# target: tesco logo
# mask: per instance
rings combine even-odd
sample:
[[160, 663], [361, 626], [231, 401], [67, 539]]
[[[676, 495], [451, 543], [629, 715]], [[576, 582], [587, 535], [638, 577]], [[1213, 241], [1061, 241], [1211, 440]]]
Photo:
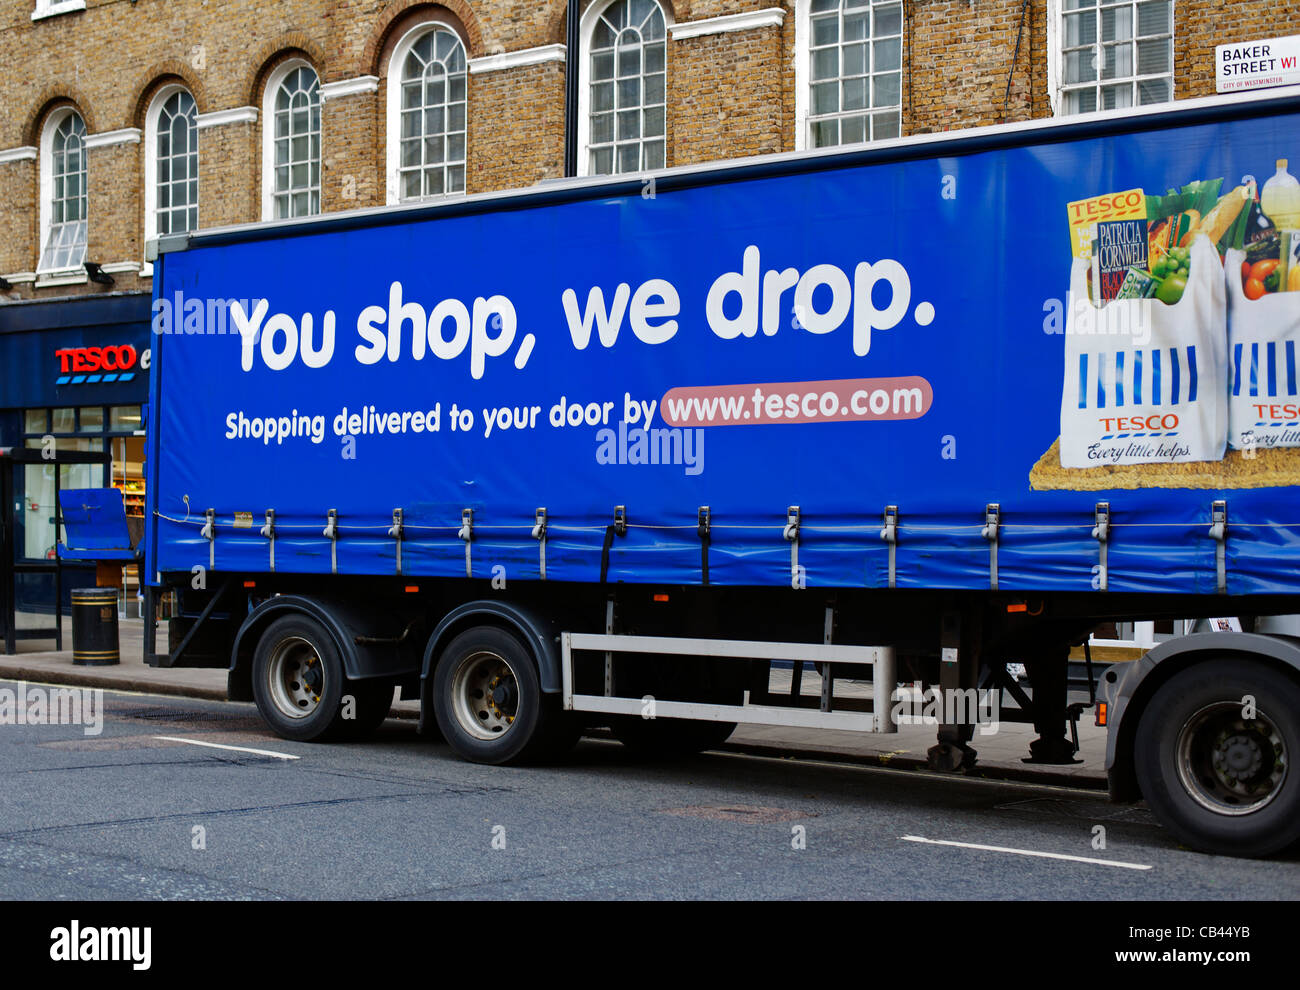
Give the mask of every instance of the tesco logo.
[[60, 349], [55, 351], [55, 356], [60, 360], [60, 372], [64, 374], [71, 373], [120, 372], [129, 371], [138, 366], [143, 370], [148, 368], [148, 349], [139, 355], [133, 345], [125, 344], [112, 346], [96, 346]]
[[1103, 220], [1118, 215], [1128, 216], [1145, 206], [1145, 196], [1141, 190], [1131, 190], [1126, 192], [1096, 197], [1089, 200], [1069, 204], [1068, 208], [1073, 220], [1088, 219]]
[[1146, 416], [1099, 418], [1099, 422], [1107, 432], [1114, 430], [1125, 432], [1145, 430], [1152, 431], [1168, 431], [1177, 429], [1179, 421], [1177, 414], [1172, 413], [1160, 414], [1156, 413]]

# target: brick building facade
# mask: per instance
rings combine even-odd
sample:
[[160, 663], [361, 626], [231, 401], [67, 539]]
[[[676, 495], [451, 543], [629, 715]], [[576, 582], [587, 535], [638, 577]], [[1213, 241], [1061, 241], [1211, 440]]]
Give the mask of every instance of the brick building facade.
[[[276, 99], [287, 77], [314, 80], [316, 126], [310, 126], [302, 210], [328, 212], [400, 201], [418, 179], [471, 193], [526, 186], [564, 172], [565, 6], [560, 2], [526, 5], [514, 0], [294, 2], [267, 6], [228, 0], [4, 0], [0, 12], [0, 273], [11, 286], [4, 301], [106, 291], [86, 277], [83, 262], [97, 263], [115, 279], [115, 291], [149, 290], [145, 242], [158, 228], [159, 196], [176, 195], [182, 182], [161, 193], [156, 119], [164, 97], [177, 95], [191, 114], [189, 141], [197, 144], [197, 225], [211, 227], [276, 217]], [[1079, 107], [1212, 95], [1214, 45], [1300, 31], [1300, 8], [1276, 7], [1265, 26], [1237, 0], [1195, 5], [1175, 0], [1131, 0], [1098, 9], [1078, 0], [589, 0], [584, 6], [579, 171], [608, 171], [625, 153], [637, 168], [679, 165], [1041, 117]], [[611, 143], [612, 165], [597, 162], [600, 127], [623, 128], [622, 112], [601, 122], [593, 101], [607, 70], [613, 86], [629, 82], [622, 61], [612, 71], [598, 65], [602, 15], [634, 27], [638, 62], [633, 144]], [[415, 171], [402, 172], [401, 157], [415, 146], [400, 140], [402, 79], [415, 44], [435, 25], [463, 49], [434, 71], [444, 87], [435, 108], [425, 87], [416, 138], [438, 142], [437, 167], [417, 148]], [[55, 169], [68, 167], [54, 152], [59, 122], [75, 115], [84, 124], [82, 206], [55, 203]], [[46, 252], [63, 209], [84, 210], [81, 245], [56, 257]], [[1129, 94], [1113, 97], [1104, 82], [1086, 82], [1091, 61]]]

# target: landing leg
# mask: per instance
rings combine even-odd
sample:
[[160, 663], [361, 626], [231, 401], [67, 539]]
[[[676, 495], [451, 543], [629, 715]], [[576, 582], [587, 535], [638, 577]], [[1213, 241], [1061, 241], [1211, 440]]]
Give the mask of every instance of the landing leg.
[[1034, 726], [1040, 736], [1030, 744], [1030, 756], [1024, 762], [1046, 764], [1065, 765], [1082, 762], [1074, 759], [1078, 747], [1067, 737], [1068, 647], [1058, 647], [1045, 650], [1025, 661], [1026, 670], [1033, 686]]
[[[977, 623], [968, 620], [964, 622], [960, 612], [944, 613], [941, 629], [940, 686], [946, 718], [951, 711], [963, 711], [965, 706], [955, 706], [951, 701], [962, 691], [976, 688], [979, 665]], [[974, 721], [951, 722], [941, 722], [937, 737], [937, 744], [926, 751], [929, 769], [948, 772], [975, 767], [977, 753], [969, 744], [974, 732]]]

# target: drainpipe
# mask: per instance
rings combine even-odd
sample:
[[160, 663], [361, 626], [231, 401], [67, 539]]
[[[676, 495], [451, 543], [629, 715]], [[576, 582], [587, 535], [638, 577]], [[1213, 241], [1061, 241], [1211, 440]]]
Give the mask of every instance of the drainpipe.
[[569, 0], [566, 14], [565, 118], [564, 157], [564, 175], [568, 177], [577, 176], [577, 128], [580, 43], [579, 35], [580, 9], [580, 0]]

